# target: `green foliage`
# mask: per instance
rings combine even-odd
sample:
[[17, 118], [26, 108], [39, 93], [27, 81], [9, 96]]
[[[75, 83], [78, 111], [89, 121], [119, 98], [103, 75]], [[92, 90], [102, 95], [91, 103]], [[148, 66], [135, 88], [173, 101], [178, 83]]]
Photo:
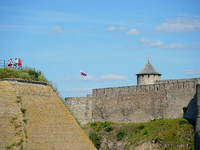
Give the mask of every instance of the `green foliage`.
[[148, 130], [146, 128], [143, 134], [144, 135], [148, 134]]
[[26, 118], [23, 119], [24, 123], [27, 123], [28, 119]]
[[24, 131], [26, 139], [28, 138], [27, 132], [25, 127], [24, 130]]
[[15, 124], [15, 130], [20, 127], [22, 126], [18, 124]]
[[102, 140], [101, 142], [102, 138], [102, 137], [96, 133], [95, 132], [91, 132], [89, 136], [90, 139], [98, 150], [101, 146]]
[[18, 118], [16, 117], [12, 117], [12, 120], [16, 120]]
[[122, 130], [121, 129], [117, 135], [118, 141], [121, 141], [125, 135], [125, 132]]
[[27, 110], [25, 107], [21, 107], [21, 111], [25, 116], [25, 114]]
[[10, 146], [6, 146], [6, 149], [10, 149], [17, 144], [15, 143], [11, 144]]
[[[106, 121], [104, 122], [93, 122], [88, 124], [87, 126], [90, 127], [88, 126], [92, 127], [96, 127], [94, 129], [95, 132], [98, 132], [102, 130], [103, 129], [108, 132], [112, 131], [114, 129], [112, 127], [108, 127], [112, 124], [114, 123]], [[107, 129], [104, 129], [105, 128]]]
[[[181, 149], [186, 149], [190, 150], [194, 149], [194, 122], [183, 118], [178, 118], [180, 119], [155, 119], [149, 122], [143, 123], [127, 123], [129, 124], [114, 123], [110, 122], [107, 128], [103, 126], [107, 126], [107, 123], [103, 122], [99, 122], [91, 123], [87, 125], [85, 130], [91, 132], [96, 133], [96, 137], [98, 135], [104, 137], [106, 140], [104, 144], [104, 145], [109, 143], [107, 142], [115, 142], [116, 140], [120, 141], [122, 140], [127, 143], [125, 147], [123, 149], [127, 150], [131, 149], [135, 149], [135, 147], [143, 143], [147, 142], [151, 142], [156, 143], [159, 145], [160, 149], [172, 149], [176, 150]], [[112, 129], [113, 128], [112, 132], [107, 132]], [[124, 140], [126, 135], [126, 140]], [[99, 130], [102, 129], [104, 130]]]
[[24, 141], [22, 137], [18, 143], [16, 143], [16, 147], [17, 146], [21, 145]]
[[139, 130], [143, 130], [145, 126], [142, 124], [140, 124], [138, 128]]
[[100, 122], [100, 123], [103, 127], [107, 127], [113, 123], [111, 122], [106, 121], [104, 122]]
[[93, 122], [89, 124], [91, 125], [89, 126], [97, 126], [97, 122]]
[[41, 71], [36, 71], [35, 68], [25, 67], [24, 69], [24, 67], [20, 70], [13, 69], [7, 68], [1, 68], [0, 71], [0, 79], [9, 78], [18, 78], [30, 81], [42, 81], [47, 82], [47, 79], [42, 75]]
[[180, 120], [179, 121], [179, 125], [186, 124], [188, 124], [188, 121], [186, 119], [182, 119]]
[[17, 100], [17, 103], [21, 103], [22, 101], [22, 99], [21, 98], [17, 98], [16, 102]]
[[106, 128], [105, 129], [106, 132], [111, 132], [113, 129], [113, 127], [108, 127]]

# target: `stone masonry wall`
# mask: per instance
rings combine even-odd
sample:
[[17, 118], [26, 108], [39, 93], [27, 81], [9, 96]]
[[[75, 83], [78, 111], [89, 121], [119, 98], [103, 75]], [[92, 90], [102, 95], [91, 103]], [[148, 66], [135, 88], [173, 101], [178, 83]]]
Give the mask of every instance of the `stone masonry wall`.
[[63, 103], [58, 96], [49, 85], [42, 84], [36, 83], [29, 83], [25, 81], [9, 81], [1, 80], [0, 83], [0, 149], [13, 149], [46, 150], [59, 150], [63, 149], [76, 150], [94, 150], [96, 149], [92, 143], [81, 128], [77, 123], [71, 114]]
[[137, 75], [137, 85], [142, 85], [151, 84], [155, 84], [155, 82], [160, 80], [161, 79], [161, 75]]
[[105, 121], [122, 122], [126, 123], [131, 122], [146, 122], [151, 120], [155, 118], [178, 118], [183, 117], [191, 119], [196, 120], [197, 113], [196, 96], [196, 85], [200, 79], [175, 80], [171, 80], [168, 82], [164, 81], [164, 83], [149, 85], [143, 85], [123, 87], [109, 88], [97, 89], [93, 89], [92, 119], [92, 121]]
[[65, 101], [68, 106], [69, 106], [69, 108], [73, 114], [73, 115], [77, 117], [77, 118], [81, 123], [82, 124], [84, 125], [90, 122], [91, 122], [92, 114], [92, 97], [68, 97], [70, 98], [65, 98]]
[[196, 123], [196, 131], [200, 130], [200, 84], [197, 84], [197, 111], [198, 111]]
[[197, 84], [197, 92], [196, 90], [197, 94], [197, 108], [198, 112], [196, 121], [195, 134], [195, 150], [199, 150], [200, 148], [200, 131], [199, 133], [200, 129], [200, 84]]

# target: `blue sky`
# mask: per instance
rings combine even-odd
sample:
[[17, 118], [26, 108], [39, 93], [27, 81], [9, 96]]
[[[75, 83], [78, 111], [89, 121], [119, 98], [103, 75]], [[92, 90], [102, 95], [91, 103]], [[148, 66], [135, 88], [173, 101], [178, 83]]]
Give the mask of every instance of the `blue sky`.
[[[169, 1], [153, 0], [149, 1], [143, 0], [126, 0], [122, 1], [116, 0], [103, 0], [99, 1], [95, 0], [76, 0], [72, 1], [64, 0], [36, 0], [32, 1], [22, 0], [18, 1], [14, 0], [0, 0], [0, 60], [7, 60], [22, 57], [23, 66], [32, 67], [43, 72], [46, 78], [56, 84], [62, 97], [69, 97], [80, 96], [80, 82], [81, 84], [81, 96], [85, 96], [92, 93], [92, 88], [100, 88], [137, 85], [137, 80], [136, 75], [144, 67], [147, 62], [146, 57], [149, 57], [150, 62], [162, 76], [161, 80], [170, 79], [193, 78], [200, 77], [200, 2], [199, 0], [167, 0]], [[80, 78], [80, 70], [86, 72], [87, 76]]]

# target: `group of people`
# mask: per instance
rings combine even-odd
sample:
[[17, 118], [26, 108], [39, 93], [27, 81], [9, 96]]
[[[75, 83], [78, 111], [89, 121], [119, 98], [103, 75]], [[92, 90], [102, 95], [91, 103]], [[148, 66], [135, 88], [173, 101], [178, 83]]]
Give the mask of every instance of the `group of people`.
[[9, 61], [7, 62], [8, 68], [21, 69], [22, 67], [22, 62], [21, 58], [17, 59], [16, 57], [13, 64], [13, 62], [11, 58], [7, 60]]

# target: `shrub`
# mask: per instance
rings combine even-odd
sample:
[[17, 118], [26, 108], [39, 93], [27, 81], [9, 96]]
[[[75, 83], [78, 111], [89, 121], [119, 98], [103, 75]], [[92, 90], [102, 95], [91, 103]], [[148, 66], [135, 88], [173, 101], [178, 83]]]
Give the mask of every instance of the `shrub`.
[[89, 126], [97, 126], [97, 122], [93, 122], [89, 124], [91, 125]]
[[143, 134], [144, 135], [148, 134], [148, 130], [146, 128]]
[[145, 126], [142, 124], [140, 124], [138, 128], [139, 129], [141, 130], [144, 129]]
[[180, 119], [182, 120], [179, 120], [179, 125], [186, 124], [188, 124], [188, 121], [184, 119]]
[[27, 123], [28, 119], [23, 119], [24, 123]]
[[113, 130], [113, 127], [107, 127], [105, 130], [105, 131], [110, 132]]
[[91, 132], [89, 136], [90, 139], [93, 143], [94, 145], [98, 150], [101, 146], [102, 141], [101, 143], [102, 137], [101, 136], [94, 132]]
[[121, 141], [125, 135], [125, 132], [121, 130], [120, 130], [118, 134], [117, 135], [118, 141]]
[[104, 127], [106, 127], [112, 124], [111, 122], [107, 121], [99, 123]]
[[21, 112], [25, 115], [27, 109], [23, 107], [21, 107]]
[[26, 67], [24, 68], [20, 69], [22, 70], [17, 70], [8, 68], [4, 68], [0, 69], [0, 79], [7, 78], [19, 78], [27, 80], [42, 81], [47, 82], [47, 79], [42, 75], [41, 71], [36, 71], [35, 68]]

